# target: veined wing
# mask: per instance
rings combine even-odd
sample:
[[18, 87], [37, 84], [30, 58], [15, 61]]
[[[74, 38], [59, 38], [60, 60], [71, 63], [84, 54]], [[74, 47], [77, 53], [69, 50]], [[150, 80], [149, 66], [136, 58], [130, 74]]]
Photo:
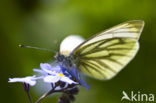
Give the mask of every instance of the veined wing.
[[125, 65], [131, 61], [136, 54], [139, 48], [139, 45], [138, 40], [142, 31], [144, 24], [144, 22], [142, 21], [137, 20], [133, 21], [129, 21], [118, 25], [114, 27], [96, 35], [90, 38], [86, 41], [81, 44], [76, 48], [73, 51], [71, 55], [73, 55], [75, 59], [75, 63], [77, 67], [80, 71], [89, 76], [99, 79], [109, 79], [116, 75]]

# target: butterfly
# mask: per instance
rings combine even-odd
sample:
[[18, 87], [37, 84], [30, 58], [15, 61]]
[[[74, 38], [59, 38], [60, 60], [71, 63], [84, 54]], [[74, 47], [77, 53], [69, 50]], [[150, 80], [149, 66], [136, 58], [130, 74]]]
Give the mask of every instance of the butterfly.
[[78, 71], [88, 76], [92, 77], [96, 79], [105, 80], [110, 79], [120, 72], [135, 56], [139, 49], [139, 41], [138, 43], [139, 38], [144, 26], [144, 21], [138, 20], [131, 20], [133, 21], [128, 21], [120, 24], [104, 31], [93, 36], [86, 40], [83, 40], [81, 37], [77, 36], [69, 36], [65, 38], [62, 42], [60, 46], [60, 52], [55, 56], [56, 60], [60, 63], [60, 65], [68, 69], [70, 69], [74, 67]]

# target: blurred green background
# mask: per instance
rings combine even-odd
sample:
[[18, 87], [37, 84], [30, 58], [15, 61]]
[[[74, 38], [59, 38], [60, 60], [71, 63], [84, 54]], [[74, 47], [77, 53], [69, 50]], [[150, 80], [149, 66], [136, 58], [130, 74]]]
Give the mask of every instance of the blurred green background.
[[[0, 0], [0, 58], [1, 67], [0, 74], [1, 78], [0, 87], [1, 91], [0, 92], [1, 99], [0, 100], [1, 103], [28, 103], [28, 100], [24, 91], [20, 83], [16, 83], [12, 84], [8, 83], [8, 77], [23, 77], [29, 75], [33, 75], [32, 68], [38, 68], [41, 62], [48, 62], [53, 59], [54, 54], [50, 52], [27, 49], [18, 48], [18, 44], [22, 43], [23, 44], [47, 48], [57, 51], [59, 50], [59, 44], [63, 38], [69, 35], [74, 34], [78, 34], [82, 36], [86, 39], [94, 34], [110, 27], [129, 20], [134, 20], [139, 19], [145, 21], [145, 27], [141, 36], [140, 40], [140, 50], [134, 60], [123, 70], [114, 78], [108, 81], [100, 81], [89, 78], [86, 78], [88, 83], [92, 86], [89, 91], [81, 87], [80, 93], [77, 95], [75, 103], [121, 103], [122, 92], [124, 89], [129, 95], [131, 91], [145, 93], [156, 93], [156, 49], [156, 0]], [[42, 90], [37, 92], [36, 87], [32, 87], [31, 94], [34, 101], [45, 91]], [[49, 97], [42, 102], [44, 103], [53, 103], [57, 102], [58, 95]], [[125, 103], [129, 101], [124, 101]]]

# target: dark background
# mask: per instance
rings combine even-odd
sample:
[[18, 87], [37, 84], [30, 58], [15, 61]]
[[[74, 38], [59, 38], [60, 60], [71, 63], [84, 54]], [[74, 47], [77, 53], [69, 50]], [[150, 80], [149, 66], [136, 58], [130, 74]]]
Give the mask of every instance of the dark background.
[[[18, 44], [22, 43], [28, 45], [49, 48], [53, 50], [58, 51], [61, 40], [68, 35], [74, 34], [78, 34], [82, 36], [86, 39], [94, 34], [117, 24], [130, 20], [145, 20], [145, 26], [140, 39], [140, 49], [137, 55], [134, 60], [130, 63], [114, 78], [108, 81], [99, 81], [91, 78], [87, 78], [87, 82], [92, 86], [89, 91], [81, 87], [81, 90], [79, 94], [76, 98], [76, 103], [121, 103], [122, 92], [124, 89], [129, 95], [131, 91], [145, 93], [156, 93], [156, 49], [156, 0], [1, 0], [0, 3], [0, 69], [0, 98], [0, 103], [28, 103], [28, 100], [24, 92], [20, 83], [16, 83], [12, 84], [8, 83], [8, 77], [23, 77], [29, 75], [33, 75], [32, 68], [39, 68], [39, 64], [43, 62], [48, 62], [53, 59], [54, 54], [50, 52], [34, 50], [30, 49], [18, 48]], [[43, 92], [43, 90], [37, 89], [39, 87], [32, 87], [31, 94], [35, 101]], [[59, 94], [50, 97], [44, 100], [43, 103], [55, 103]]]

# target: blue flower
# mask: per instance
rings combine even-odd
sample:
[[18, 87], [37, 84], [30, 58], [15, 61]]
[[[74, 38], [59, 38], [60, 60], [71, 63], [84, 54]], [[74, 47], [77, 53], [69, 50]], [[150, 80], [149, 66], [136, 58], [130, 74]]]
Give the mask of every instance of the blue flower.
[[40, 66], [41, 69], [33, 69], [33, 71], [40, 73], [41, 73], [41, 75], [37, 77], [35, 76], [28, 76], [24, 78], [9, 78], [9, 81], [7, 81], [11, 83], [16, 82], [23, 82], [23, 86], [25, 91], [27, 92], [30, 102], [32, 101], [29, 94], [29, 88], [30, 86], [34, 86], [37, 82], [38, 79], [42, 79], [43, 81], [43, 83], [47, 83], [51, 84], [52, 89], [38, 99], [38, 101], [36, 103], [44, 98], [45, 95], [47, 96], [53, 93], [57, 92], [61, 92], [63, 93], [59, 100], [59, 103], [60, 103], [64, 102], [69, 101], [69, 102], [74, 100], [74, 94], [75, 96], [78, 92], [78, 88], [77, 85], [80, 85], [89, 89], [89, 87], [86, 83], [86, 82], [80, 79], [80, 76], [78, 72], [75, 68], [73, 68], [70, 70], [67, 68], [65, 68], [58, 64], [56, 65], [51, 65], [47, 63], [41, 63]]
[[33, 71], [41, 73], [42, 75], [38, 77], [33, 76], [29, 76], [24, 78], [9, 78], [9, 82], [21, 82], [26, 83], [32, 86], [34, 86], [36, 84], [36, 80], [39, 79], [43, 79], [43, 81], [47, 83], [51, 83], [54, 84], [58, 82], [62, 82], [66, 84], [66, 85], [71, 84], [79, 84], [84, 87], [88, 89], [89, 89], [89, 87], [86, 83], [85, 81], [81, 80], [78, 72], [75, 68], [71, 68], [73, 69], [67, 71], [67, 69], [59, 65], [53, 65], [53, 66], [47, 63], [41, 63], [40, 66], [41, 69], [33, 69]]
[[21, 82], [26, 83], [32, 86], [34, 86], [36, 83], [36, 78], [37, 80], [36, 76], [26, 76], [28, 77], [20, 78], [9, 78], [9, 81], [7, 81], [11, 83], [16, 82]]
[[44, 75], [42, 77], [44, 81], [44, 82], [51, 83], [56, 83], [60, 81], [63, 82], [70, 84], [79, 84], [71, 79], [70, 78], [69, 74], [66, 70], [61, 68], [59, 65], [51, 66], [50, 64], [46, 63], [42, 63], [40, 64], [41, 70], [39, 69], [34, 69], [35, 72], [38, 72]]

